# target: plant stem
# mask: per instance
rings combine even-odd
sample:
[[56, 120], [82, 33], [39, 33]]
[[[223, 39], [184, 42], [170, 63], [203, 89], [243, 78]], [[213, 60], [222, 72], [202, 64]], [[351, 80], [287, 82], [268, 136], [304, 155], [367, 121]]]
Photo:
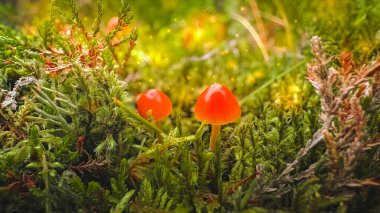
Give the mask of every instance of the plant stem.
[[147, 127], [149, 129], [155, 132], [160, 135], [165, 136], [165, 133], [154, 125], [145, 119], [138, 115], [131, 109], [122, 103], [122, 102], [115, 98], [112, 98], [116, 104], [120, 107], [131, 117]]
[[214, 151], [216, 146], [216, 138], [220, 131], [221, 127], [221, 125], [212, 125], [212, 131], [210, 139], [210, 143], [209, 148], [211, 151]]
[[254, 39], [258, 46], [261, 51], [262, 54], [265, 61], [266, 62], [270, 61], [269, 60], [269, 56], [264, 44], [262, 40], [257, 32], [254, 28], [249, 22], [249, 21], [242, 16], [239, 15], [235, 13], [233, 13], [232, 12], [231, 17], [239, 22], [247, 29]]

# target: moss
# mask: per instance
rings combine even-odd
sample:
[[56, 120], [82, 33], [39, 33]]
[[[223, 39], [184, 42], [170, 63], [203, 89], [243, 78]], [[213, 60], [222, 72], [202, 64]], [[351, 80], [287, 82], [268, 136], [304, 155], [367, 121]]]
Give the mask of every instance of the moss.
[[[266, 32], [259, 32], [269, 56], [268, 61], [263, 61], [262, 51], [252, 44], [251, 34], [226, 11], [230, 9], [258, 27], [260, 21], [248, 11], [253, 6], [245, 1], [208, 1], [202, 5], [198, 2], [180, 4], [179, 11], [174, 10], [177, 1], [163, 7], [170, 14], [161, 18], [143, 9], [147, 3], [136, 3], [134, 12], [140, 21], [156, 21], [150, 25], [143, 22], [138, 34], [133, 30], [127, 35], [120, 36], [119, 31], [134, 25], [130, 5], [124, 0], [118, 5], [120, 22], [112, 33], [103, 32], [105, 17], [112, 16], [110, 8], [116, 8], [115, 3], [77, 5], [74, 1], [53, 1], [51, 6], [52, 14], [33, 28], [34, 32], [0, 25], [0, 102], [11, 99], [15, 106], [2, 105], [0, 111], [0, 209], [6, 212], [40, 211], [55, 212], [277, 212], [354, 212], [360, 209], [370, 212], [377, 210], [379, 178], [378, 153], [380, 76], [374, 72], [369, 75], [363, 72], [373, 69], [378, 51], [377, 33], [380, 10], [372, 0], [352, 1], [331, 1], [324, 6], [317, 2], [291, 1], [258, 2]], [[208, 149], [211, 128], [193, 118], [193, 108], [197, 95], [210, 84], [216, 82], [226, 84], [239, 98], [243, 116], [238, 122], [223, 126], [215, 152]], [[184, 49], [182, 32], [192, 33], [179, 24], [168, 25], [172, 17], [185, 18], [189, 22], [200, 8], [212, 8], [201, 16], [214, 20], [226, 29], [226, 35], [212, 48], [195, 47], [191, 49]], [[137, 94], [150, 87], [160, 88], [172, 98], [174, 112], [171, 117], [157, 124], [150, 123], [137, 115], [134, 105]], [[313, 39], [313, 56], [308, 41], [313, 34], [321, 35], [323, 48]], [[161, 3], [149, 4], [149, 11], [157, 11]], [[362, 80], [351, 88], [349, 78]], [[350, 49], [353, 54], [344, 53], [338, 57], [328, 58]], [[82, 12], [86, 7], [92, 10], [83, 12], [91, 18], [82, 18]], [[26, 79], [34, 79], [26, 85], [17, 86]], [[1, 12], [10, 6], [0, 6]], [[342, 96], [345, 88], [350, 91]]]

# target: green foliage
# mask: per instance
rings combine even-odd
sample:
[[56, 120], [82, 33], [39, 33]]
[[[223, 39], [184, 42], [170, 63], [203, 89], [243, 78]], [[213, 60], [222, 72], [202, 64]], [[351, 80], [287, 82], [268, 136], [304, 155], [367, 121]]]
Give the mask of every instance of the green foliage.
[[30, 38], [15, 31], [10, 28], [0, 24], [0, 56], [1, 60], [0, 67], [1, 70], [0, 75], [0, 82], [1, 88], [6, 89], [10, 89], [10, 85], [14, 83], [19, 77], [29, 74], [28, 70], [27, 70], [18, 63], [14, 63], [20, 59], [26, 60], [31, 59], [29, 60], [37, 59], [37, 60], [41, 58], [35, 51], [29, 48]]
[[134, 211], [145, 212], [152, 212], [150, 211], [161, 212], [169, 211], [173, 209], [173, 205], [176, 201], [168, 196], [168, 192], [166, 191], [164, 187], [162, 187], [157, 190], [154, 189], [148, 179], [144, 179], [144, 180], [141, 185], [136, 203], [134, 203], [132, 207]]
[[[334, 178], [345, 181], [331, 186], [332, 163], [334, 142], [322, 134], [326, 99], [321, 92], [315, 93], [305, 76], [306, 63], [314, 61], [305, 42], [311, 34], [318, 33], [326, 43], [326, 52], [337, 53], [348, 47], [360, 60], [352, 63], [357, 67], [366, 67], [366, 61], [373, 61], [378, 51], [378, 19], [380, 10], [374, 0], [350, 1], [329, 1], [332, 5], [296, 0], [257, 2], [266, 35], [260, 35], [270, 58], [265, 63], [248, 30], [231, 17], [237, 12], [258, 30], [259, 17], [247, 12], [249, 7], [254, 11], [254, 1], [193, 1], [185, 3], [178, 1], [131, 2], [95, 1], [89, 6], [95, 13], [81, 11], [87, 6], [75, 1], [55, 1], [50, 5], [52, 14], [40, 23], [34, 35], [0, 24], [0, 212], [22, 212], [26, 210], [37, 212], [264, 212], [348, 212], [360, 209], [374, 211], [378, 208], [380, 171], [378, 153], [380, 82], [379, 75], [363, 76], [366, 86], [354, 86], [356, 100], [364, 117], [360, 131], [362, 149], [353, 163], [348, 149], [342, 147], [336, 150], [342, 162], [350, 161], [352, 166], [344, 176]], [[206, 124], [202, 124], [193, 117], [193, 106], [197, 95], [209, 84], [217, 81], [228, 85], [240, 100], [243, 115], [238, 122], [224, 125], [217, 139], [216, 152], [208, 150], [211, 128]], [[172, 98], [174, 115], [161, 122], [153, 123], [139, 116], [133, 106], [137, 93], [149, 87], [161, 88]], [[226, 35], [212, 48], [206, 47], [207, 40], [200, 41], [206, 45], [197, 49], [185, 49], [183, 35], [186, 27], [192, 27], [192, 14], [218, 21], [227, 29]], [[345, 132], [359, 133], [358, 128], [340, 128], [344, 114], [342, 110], [327, 130], [337, 139]], [[109, 7], [118, 8], [119, 20], [115, 29], [109, 33], [104, 32], [104, 17], [112, 16]], [[151, 20], [152, 24], [144, 28], [145, 23], [132, 23], [132, 11], [143, 21]], [[341, 92], [343, 83], [334, 85], [332, 92]], [[170, 16], [156, 16], [157, 12], [171, 11]], [[332, 66], [338, 70], [344, 63], [333, 61]], [[169, 26], [169, 21], [180, 17], [185, 19]], [[139, 43], [135, 27], [141, 24]], [[349, 115], [346, 124], [353, 124]], [[6, 8], [0, 5], [0, 14]], [[198, 11], [202, 7], [208, 11]]]
[[123, 211], [126, 207], [128, 203], [135, 191], [133, 190], [130, 191], [126, 194], [125, 195], [115, 207], [116, 208], [112, 208], [110, 212], [115, 213], [119, 213], [123, 212]]
[[325, 196], [320, 192], [321, 186], [318, 182], [318, 179], [311, 179], [306, 181], [296, 188], [293, 195], [293, 204], [292, 204], [294, 212], [298, 212], [300, 213], [305, 212], [309, 213], [314, 212], [321, 212], [325, 208], [333, 206], [337, 206], [337, 212], [346, 212], [343, 207], [336, 205], [348, 200], [350, 198], [341, 196], [342, 197], [329, 197]]

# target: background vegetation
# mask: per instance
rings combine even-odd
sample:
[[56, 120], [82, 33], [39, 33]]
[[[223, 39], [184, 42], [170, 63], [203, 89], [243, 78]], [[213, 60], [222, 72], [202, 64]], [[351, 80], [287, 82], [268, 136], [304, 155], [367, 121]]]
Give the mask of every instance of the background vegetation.
[[[380, 207], [379, 177], [380, 81], [378, 55], [380, 40], [380, 5], [376, 0], [313, 1], [291, 0], [257, 1], [253, 0], [131, 1], [119, 1], [30, 0], [26, 1], [4, 1], [0, 5], [0, 85], [1, 89], [0, 134], [0, 212], [268, 212], [377, 212]], [[207, 150], [211, 129], [194, 118], [193, 109], [197, 96], [208, 86], [216, 82], [227, 85], [239, 100], [242, 108], [242, 117], [238, 122], [224, 126], [218, 140], [219, 144], [215, 153]], [[134, 109], [137, 95], [148, 88], [158, 88], [167, 93], [173, 103], [173, 114], [158, 125], [159, 129], [141, 119]], [[119, 23], [114, 31], [106, 32], [107, 21], [114, 16], [119, 16]]]

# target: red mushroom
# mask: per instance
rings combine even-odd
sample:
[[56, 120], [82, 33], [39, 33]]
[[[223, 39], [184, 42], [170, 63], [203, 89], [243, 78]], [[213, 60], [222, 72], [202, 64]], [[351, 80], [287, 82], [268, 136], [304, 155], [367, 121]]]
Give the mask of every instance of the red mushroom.
[[221, 125], [231, 123], [239, 119], [241, 115], [241, 110], [238, 102], [234, 95], [226, 86], [219, 84], [213, 84], [201, 93], [198, 98], [195, 107], [195, 115], [197, 119], [204, 123], [212, 125], [212, 131], [210, 139], [210, 143], [209, 150], [215, 150], [215, 143], [216, 137], [220, 131]]
[[155, 121], [159, 121], [164, 119], [169, 116], [172, 111], [172, 104], [169, 98], [166, 94], [161, 91], [157, 89], [151, 89], [142, 93], [138, 99], [137, 104], [138, 111], [141, 116], [146, 119], [147, 119], [149, 110], [150, 111], [152, 116]]

